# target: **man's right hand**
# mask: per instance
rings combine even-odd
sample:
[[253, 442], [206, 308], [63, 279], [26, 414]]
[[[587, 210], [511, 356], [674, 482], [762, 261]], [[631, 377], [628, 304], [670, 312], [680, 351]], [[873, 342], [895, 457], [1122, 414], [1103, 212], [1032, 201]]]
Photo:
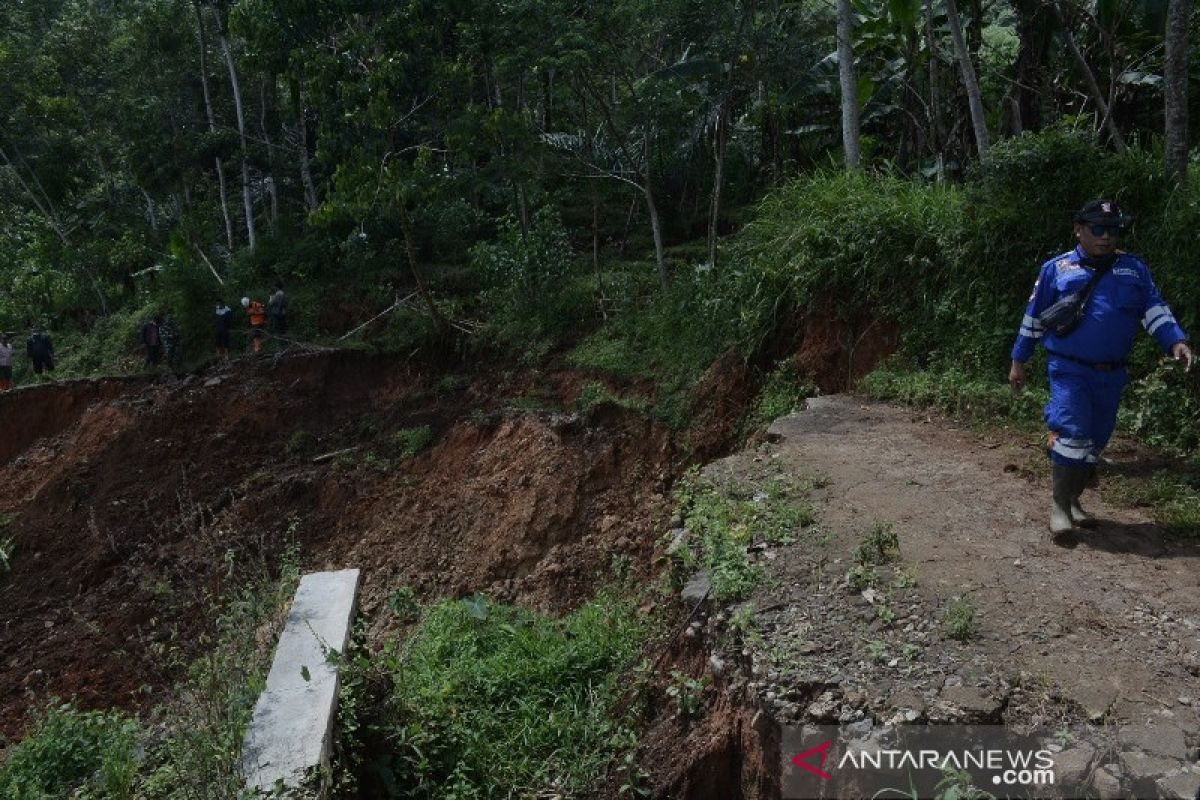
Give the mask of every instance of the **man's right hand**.
[[1024, 387], [1027, 377], [1027, 371], [1025, 363], [1013, 361], [1010, 370], [1008, 378], [1011, 387], [1014, 392], [1020, 392]]

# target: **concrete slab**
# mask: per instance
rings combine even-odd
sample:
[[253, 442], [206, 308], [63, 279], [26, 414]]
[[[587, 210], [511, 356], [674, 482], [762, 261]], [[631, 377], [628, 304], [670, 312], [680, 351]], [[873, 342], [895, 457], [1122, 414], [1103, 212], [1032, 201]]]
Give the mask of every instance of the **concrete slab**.
[[256, 704], [243, 746], [242, 767], [248, 789], [271, 792], [278, 784], [287, 789], [299, 788], [313, 767], [328, 767], [338, 691], [338, 669], [327, 658], [328, 650], [343, 652], [347, 644], [354, 611], [360, 573], [356, 568], [334, 572], [311, 573], [302, 577], [263, 692]]

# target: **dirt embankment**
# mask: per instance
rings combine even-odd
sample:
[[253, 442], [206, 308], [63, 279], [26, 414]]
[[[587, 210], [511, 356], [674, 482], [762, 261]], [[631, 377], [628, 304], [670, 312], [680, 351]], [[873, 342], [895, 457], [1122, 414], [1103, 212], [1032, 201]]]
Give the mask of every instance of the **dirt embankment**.
[[[237, 360], [183, 380], [68, 383], [17, 392], [1, 399], [5, 416], [22, 424], [20, 454], [0, 463], [0, 511], [12, 517], [0, 534], [15, 540], [11, 572], [0, 579], [0, 734], [18, 736], [30, 711], [52, 695], [77, 697], [85, 706], [144, 708], [159, 702], [175, 677], [170, 654], [188, 655], [209, 627], [212, 598], [247, 575], [274, 569], [289, 542], [299, 543], [304, 569], [356, 566], [364, 570], [363, 608], [369, 617], [398, 585], [413, 586], [424, 600], [476, 591], [558, 612], [569, 610], [609, 577], [613, 556], [625, 556], [636, 573], [650, 575], [656, 539], [670, 513], [669, 487], [696, 452], [719, 452], [745, 406], [734, 402], [706, 412], [706, 426], [681, 439], [663, 425], [608, 403], [577, 414], [572, 407], [584, 379], [574, 372], [548, 370], [533, 378], [477, 370], [456, 374], [411, 368], [401, 361], [359, 354]], [[414, 457], [404, 456], [405, 431], [428, 427], [430, 444]], [[747, 376], [717, 369], [705, 385], [725, 392]], [[515, 398], [545, 402], [543, 411], [518, 408]]]

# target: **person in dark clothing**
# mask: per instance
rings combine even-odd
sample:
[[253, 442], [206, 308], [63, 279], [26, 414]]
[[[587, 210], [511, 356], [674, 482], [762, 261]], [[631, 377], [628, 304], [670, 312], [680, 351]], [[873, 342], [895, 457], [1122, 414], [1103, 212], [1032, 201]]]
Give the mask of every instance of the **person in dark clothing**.
[[13, 349], [11, 344], [10, 337], [6, 332], [0, 335], [0, 392], [6, 391], [11, 388], [12, 372], [12, 357]]
[[287, 300], [281, 283], [275, 283], [273, 292], [269, 297], [266, 309], [271, 333], [280, 337], [285, 336], [287, 331]]
[[152, 367], [157, 366], [161, 359], [162, 343], [160, 327], [162, 323], [162, 315], [156, 315], [153, 319], [143, 325], [141, 333], [142, 342], [145, 347], [146, 353], [145, 367]]
[[35, 374], [40, 375], [44, 372], [52, 372], [54, 368], [54, 351], [52, 339], [39, 326], [35, 326], [32, 330], [26, 344], [27, 355], [30, 359]]
[[230, 335], [233, 317], [232, 309], [221, 300], [217, 300], [215, 315], [216, 352], [219, 356], [228, 357], [230, 346]]
[[159, 333], [163, 346], [167, 366], [172, 369], [178, 369], [180, 360], [179, 343], [179, 328], [172, 315], [167, 315], [159, 326]]

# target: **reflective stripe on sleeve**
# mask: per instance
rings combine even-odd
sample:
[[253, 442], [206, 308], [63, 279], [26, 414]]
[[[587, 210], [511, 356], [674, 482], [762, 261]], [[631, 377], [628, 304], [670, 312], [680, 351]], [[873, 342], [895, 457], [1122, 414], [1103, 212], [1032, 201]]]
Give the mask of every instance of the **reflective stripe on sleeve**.
[[1168, 307], [1164, 304], [1158, 304], [1147, 310], [1142, 321], [1143, 326], [1149, 331], [1152, 325], [1158, 320], [1165, 316], [1169, 317], [1170, 313]]
[[1159, 329], [1164, 326], [1170, 324], [1175, 324], [1176, 322], [1172, 315], [1167, 313], [1159, 317], [1150, 325], [1147, 328], [1148, 333], [1152, 335]]

